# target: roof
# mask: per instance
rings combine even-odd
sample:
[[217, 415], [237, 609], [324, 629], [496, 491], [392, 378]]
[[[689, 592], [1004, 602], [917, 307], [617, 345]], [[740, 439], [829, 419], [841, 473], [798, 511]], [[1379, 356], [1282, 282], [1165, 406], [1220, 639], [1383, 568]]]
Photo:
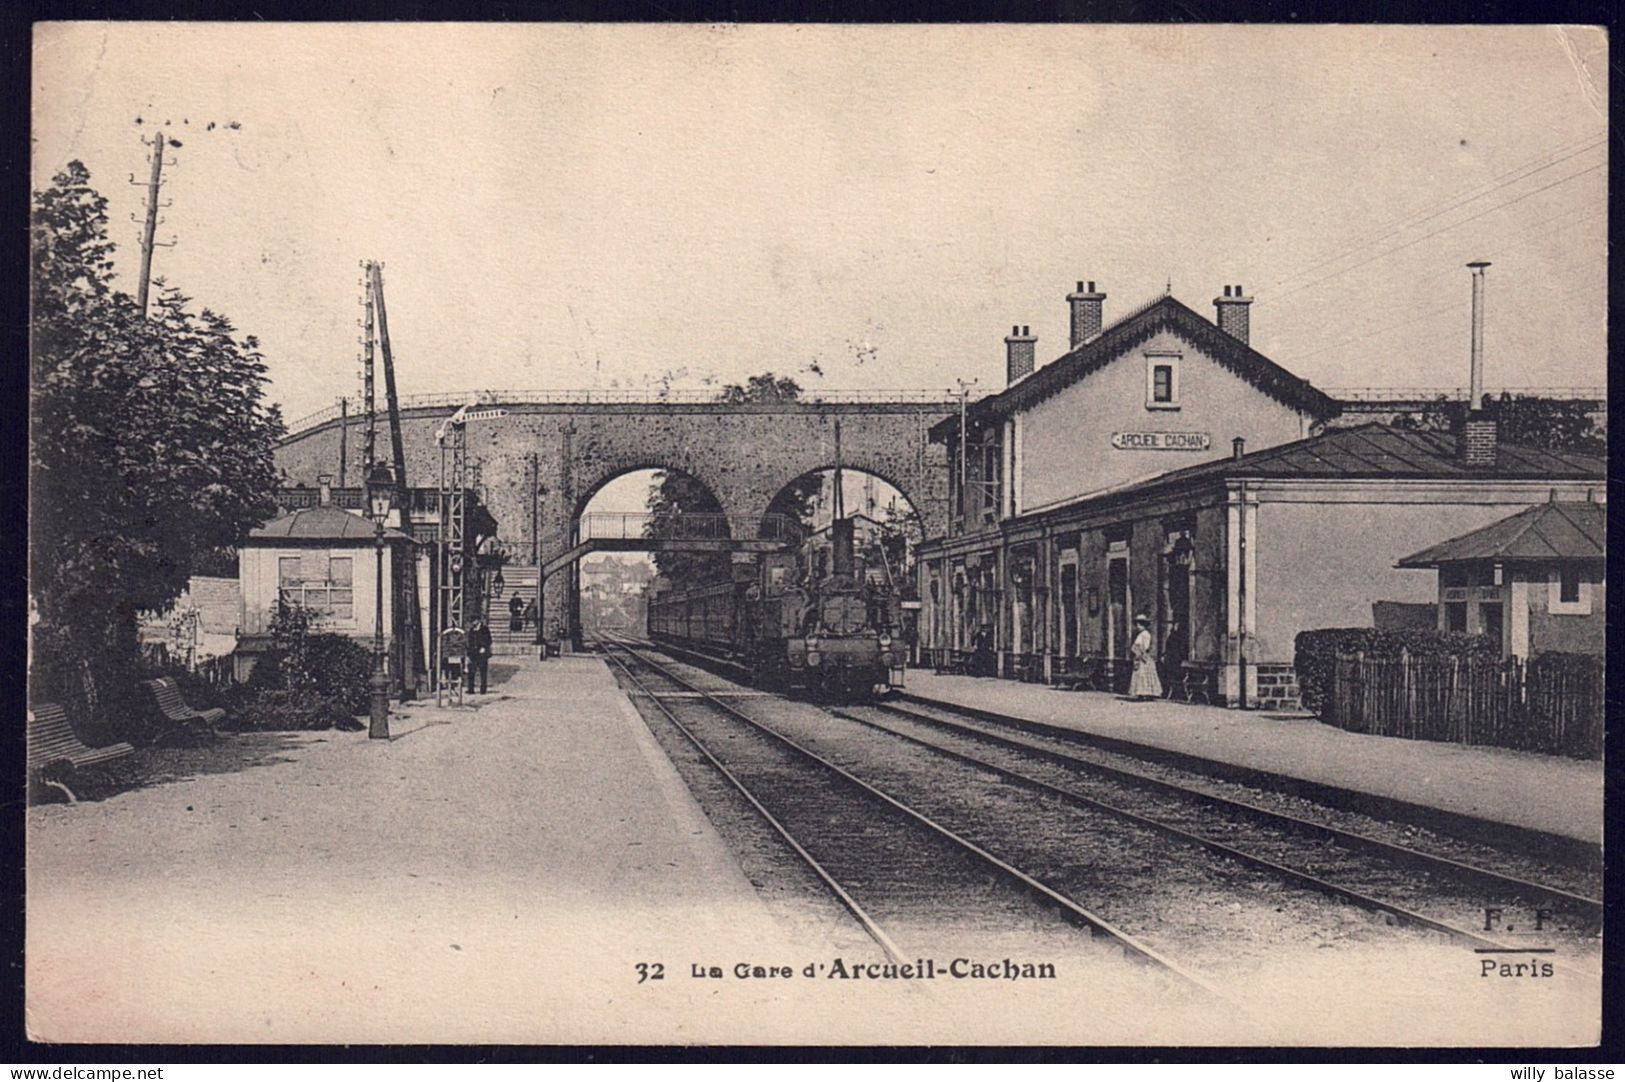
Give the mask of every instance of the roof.
[[[369, 518], [329, 505], [299, 509], [275, 519], [250, 532], [248, 542], [263, 541], [337, 541], [372, 542], [375, 537], [375, 525]], [[385, 539], [392, 542], [412, 541], [407, 535], [396, 529], [387, 528], [383, 531]]]
[[[1004, 390], [971, 405], [966, 419], [974, 424], [1002, 419], [1034, 405], [1115, 360], [1165, 329], [1179, 335], [1218, 363], [1272, 397], [1321, 421], [1339, 413], [1342, 405], [1169, 295], [1164, 295], [1108, 326], [1099, 334]], [[938, 422], [930, 432], [933, 440], [942, 440], [957, 429], [957, 416]]]
[[[1276, 480], [1465, 480], [1606, 481], [1607, 462], [1602, 457], [1499, 443], [1494, 466], [1468, 466], [1456, 458], [1456, 437], [1453, 433], [1403, 429], [1375, 422], [1354, 427], [1330, 429], [1320, 435], [1168, 472], [1109, 492], [1084, 495], [1061, 506], [1131, 499], [1150, 491], [1243, 479]], [[1048, 507], [1033, 514], [1061, 509]]]
[[1401, 559], [1399, 567], [1434, 567], [1447, 563], [1482, 560], [1517, 561], [1600, 559], [1606, 555], [1606, 507], [1595, 503], [1553, 501], [1531, 507], [1482, 528], [1443, 542]]

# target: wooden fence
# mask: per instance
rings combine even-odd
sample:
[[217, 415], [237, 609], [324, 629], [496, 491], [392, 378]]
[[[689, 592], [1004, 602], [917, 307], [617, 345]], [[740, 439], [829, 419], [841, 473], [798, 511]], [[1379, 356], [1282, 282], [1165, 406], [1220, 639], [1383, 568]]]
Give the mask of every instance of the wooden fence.
[[1321, 719], [1349, 731], [1416, 739], [1501, 747], [1586, 758], [1601, 758], [1604, 721], [1604, 662], [1602, 657], [1587, 658], [1565, 655], [1529, 660], [1439, 656], [1368, 657], [1361, 653], [1341, 653], [1336, 656], [1331, 695]]

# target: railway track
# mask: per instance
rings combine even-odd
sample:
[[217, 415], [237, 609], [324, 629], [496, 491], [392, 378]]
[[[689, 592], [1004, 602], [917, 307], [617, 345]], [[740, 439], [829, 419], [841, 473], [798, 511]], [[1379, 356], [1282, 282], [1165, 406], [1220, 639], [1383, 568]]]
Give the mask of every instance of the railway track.
[[911, 803], [885, 791], [740, 710], [723, 696], [699, 687], [625, 641], [605, 640], [607, 658], [623, 675], [630, 693], [667, 720], [752, 807], [851, 915], [894, 965], [926, 964], [932, 953], [904, 948], [911, 939], [920, 947], [944, 938], [944, 929], [958, 928], [963, 934], [1020, 932], [1020, 942], [1054, 941], [1058, 935], [1076, 946], [1080, 930], [1094, 945], [1107, 944], [1165, 981], [1223, 1003], [1228, 1000], [1202, 977], [1028, 872], [984, 848]]
[[1327, 894], [1409, 925], [1436, 931], [1490, 954], [1512, 949], [1471, 925], [1487, 908], [1541, 910], [1550, 930], [1560, 935], [1589, 936], [1601, 928], [1602, 902], [1578, 893], [1287, 814], [1080, 755], [1049, 742], [1000, 731], [980, 721], [954, 717], [949, 709], [925, 711], [880, 704], [831, 711], [839, 716], [930, 751], [994, 773], [1014, 784], [1100, 812], [1219, 854], [1292, 883]]

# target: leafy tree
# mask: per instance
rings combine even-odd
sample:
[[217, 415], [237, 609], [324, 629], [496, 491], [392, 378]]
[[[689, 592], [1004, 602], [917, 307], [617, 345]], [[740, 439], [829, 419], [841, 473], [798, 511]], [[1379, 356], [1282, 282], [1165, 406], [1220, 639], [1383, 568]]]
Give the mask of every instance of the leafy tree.
[[765, 373], [749, 377], [745, 384], [733, 384], [725, 386], [719, 396], [721, 402], [729, 404], [740, 404], [758, 402], [777, 402], [798, 400], [802, 389], [792, 377], [777, 375], [770, 371]]
[[238, 340], [228, 319], [206, 309], [194, 314], [186, 297], [162, 284], [145, 319], [130, 296], [114, 288], [105, 199], [92, 189], [84, 165], [74, 161], [34, 198], [31, 226], [31, 428], [30, 589], [39, 607], [33, 678], [42, 694], [65, 699], [81, 710], [94, 709], [98, 692], [116, 691], [130, 675], [136, 652], [136, 614], [166, 608], [179, 596], [200, 558], [240, 543], [248, 530], [274, 513], [275, 472], [271, 455], [284, 427], [277, 409], [264, 403], [265, 368], [254, 337]]
[[[1584, 401], [1513, 395], [1504, 392], [1497, 398], [1486, 395], [1481, 405], [1497, 419], [1499, 441], [1520, 446], [1599, 455], [1606, 455], [1606, 433], [1590, 415]], [[1451, 432], [1458, 430], [1465, 414], [1465, 403], [1441, 397], [1420, 410], [1397, 415], [1392, 423], [1397, 428], [1420, 431]]]
[[1584, 402], [1579, 401], [1503, 394], [1494, 406], [1499, 426], [1498, 438], [1508, 444], [1605, 456], [1607, 448], [1606, 434], [1588, 413]]
[[[654, 517], [646, 529], [647, 535], [654, 538], [670, 536], [676, 531], [674, 516], [690, 514], [723, 514], [723, 509], [713, 495], [700, 483], [688, 475], [672, 471], [661, 471], [656, 473], [649, 492], [648, 507]], [[730, 560], [726, 553], [667, 552], [652, 553], [657, 572], [671, 579], [675, 587], [680, 589], [728, 579]]]

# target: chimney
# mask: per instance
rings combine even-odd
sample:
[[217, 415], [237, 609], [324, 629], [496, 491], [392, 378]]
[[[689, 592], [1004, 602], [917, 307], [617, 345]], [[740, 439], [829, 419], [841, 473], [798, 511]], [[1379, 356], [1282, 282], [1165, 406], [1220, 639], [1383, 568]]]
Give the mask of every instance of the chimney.
[[317, 477], [319, 489], [318, 505], [323, 507], [330, 506], [332, 502], [332, 474], [321, 474]]
[[1254, 298], [1245, 296], [1240, 285], [1225, 285], [1223, 289], [1223, 295], [1214, 299], [1216, 313], [1215, 322], [1221, 330], [1245, 344], [1249, 343], [1249, 308]]
[[1470, 379], [1468, 406], [1458, 440], [1458, 459], [1463, 465], [1473, 467], [1493, 467], [1497, 457], [1498, 424], [1494, 415], [1483, 408], [1483, 329], [1485, 268], [1489, 266], [1489, 262], [1477, 261], [1467, 265], [1472, 271], [1472, 317]]
[[1471, 338], [1469, 412], [1481, 410], [1483, 393], [1483, 329], [1485, 270], [1491, 263], [1483, 261], [1476, 261], [1466, 265], [1472, 270], [1472, 327]]
[[1035, 348], [1036, 338], [1030, 335], [1030, 328], [1026, 326], [1013, 326], [1011, 335], [1005, 338], [1007, 349], [1007, 385], [1012, 385], [1033, 372], [1035, 363]]
[[1245, 441], [1243, 437], [1238, 436], [1233, 438], [1233, 459], [1238, 460], [1242, 459], [1245, 454]]
[[1093, 281], [1079, 281], [1075, 292], [1068, 295], [1071, 317], [1070, 347], [1074, 349], [1101, 332], [1103, 324], [1103, 305], [1106, 294], [1097, 292]]

